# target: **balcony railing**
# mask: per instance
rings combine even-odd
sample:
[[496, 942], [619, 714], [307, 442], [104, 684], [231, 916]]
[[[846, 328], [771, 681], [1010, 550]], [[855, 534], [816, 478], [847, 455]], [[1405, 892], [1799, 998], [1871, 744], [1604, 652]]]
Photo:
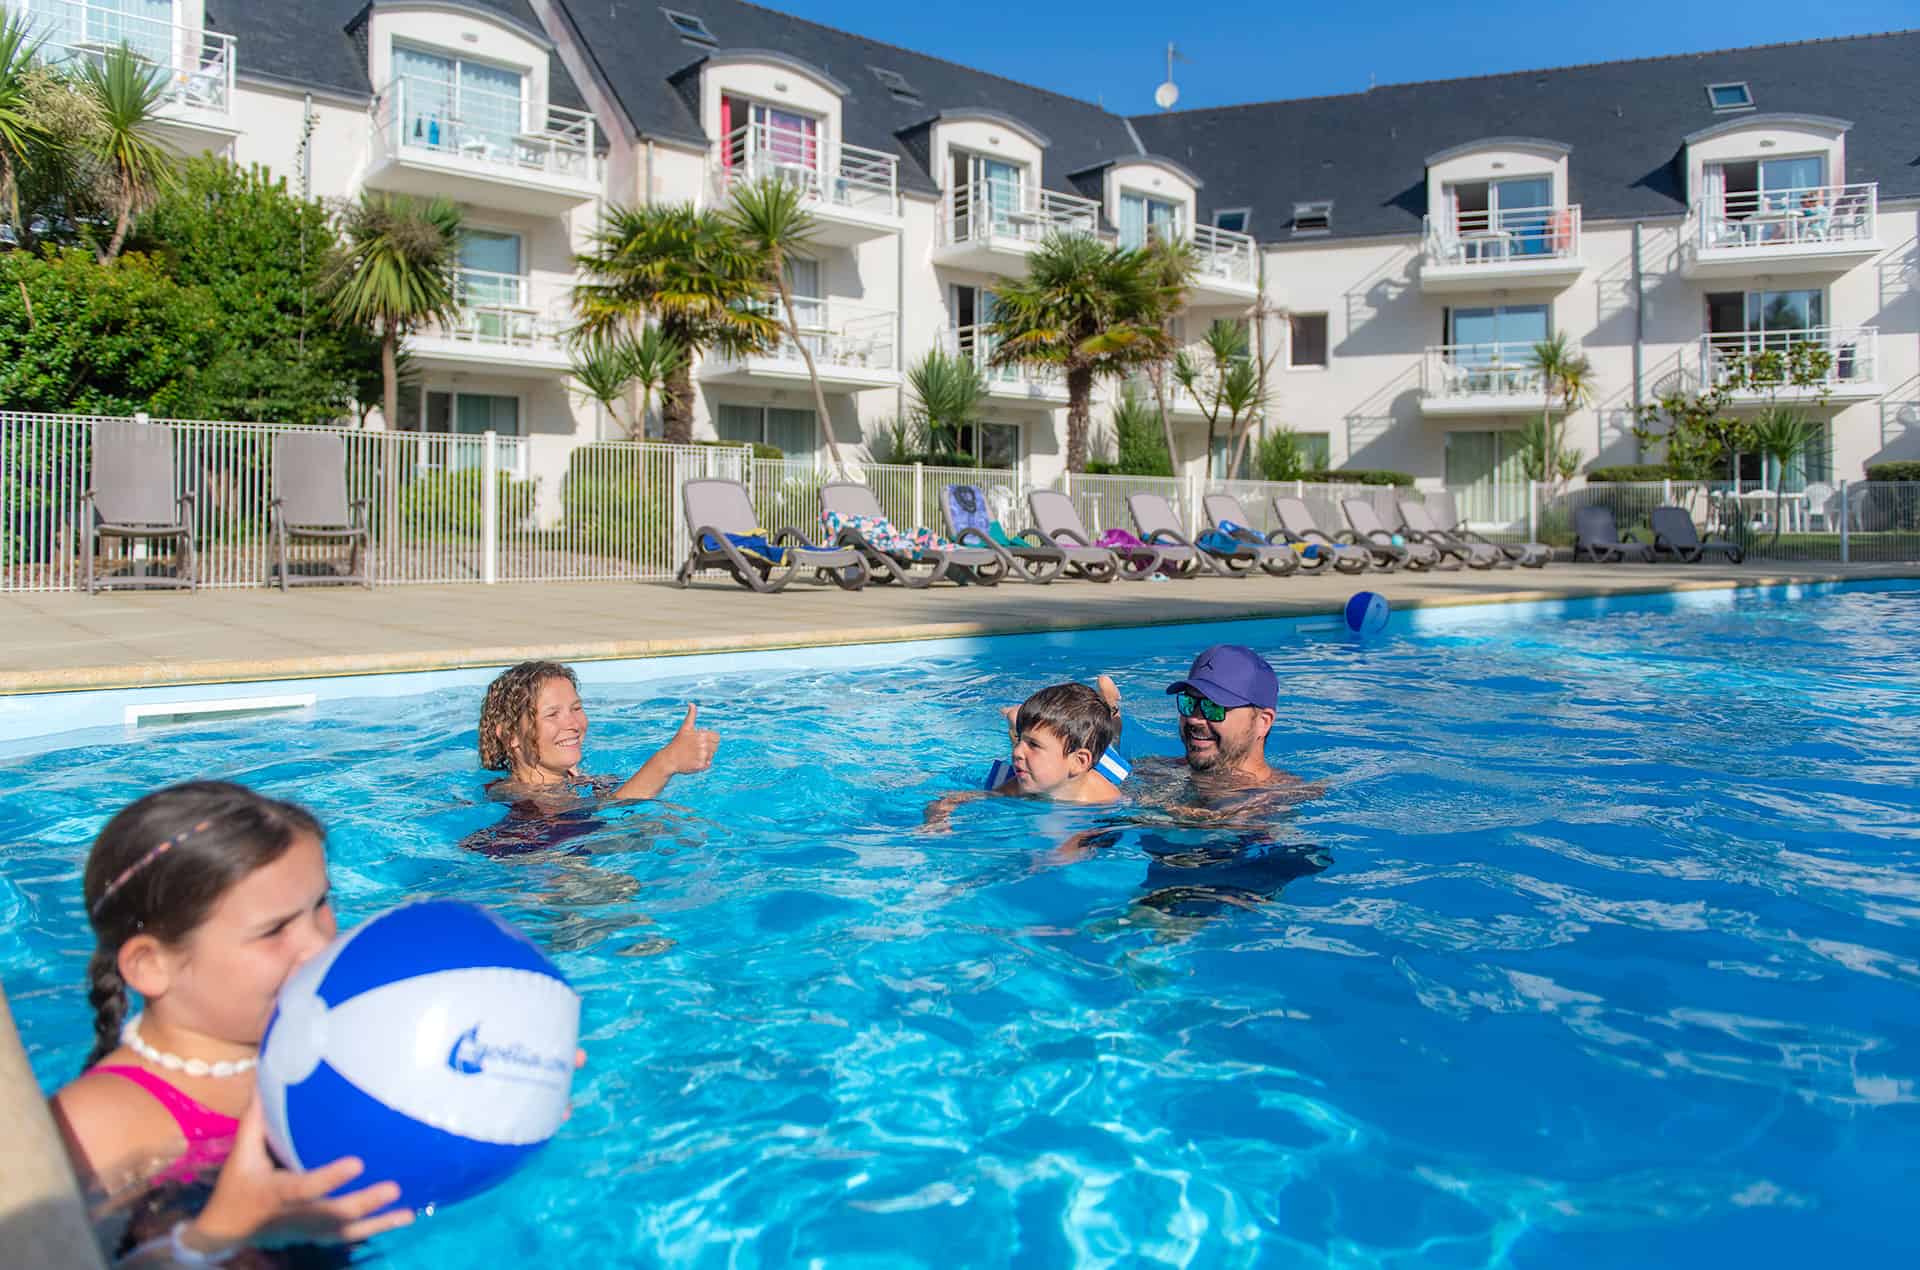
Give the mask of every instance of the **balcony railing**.
[[1259, 280], [1256, 243], [1251, 235], [1210, 226], [1167, 225], [1163, 223], [1149, 227], [1149, 237], [1189, 243], [1193, 250], [1197, 280], [1222, 282], [1232, 285], [1255, 286]]
[[[795, 297], [794, 317], [803, 343], [821, 369], [834, 368], [887, 371], [897, 369], [894, 312], [841, 301]], [[783, 326], [774, 346], [739, 359], [714, 353], [715, 364], [737, 364], [749, 361], [773, 361], [789, 364], [804, 374], [804, 361], [799, 348], [785, 331], [784, 315], [770, 305], [765, 311]]]
[[1012, 363], [1001, 365], [993, 365], [992, 354], [999, 341], [985, 324], [948, 327], [943, 334], [942, 347], [946, 353], [971, 359], [988, 385], [1038, 389], [1042, 391], [1064, 391], [1064, 381], [1057, 367], [1041, 364]]
[[1581, 206], [1463, 211], [1450, 216], [1424, 218], [1427, 262], [1434, 265], [1505, 265], [1579, 258], [1580, 250]]
[[941, 241], [946, 244], [1010, 242], [1016, 244], [1035, 244], [1054, 234], [1100, 236], [1100, 205], [1092, 200], [1046, 190], [1030, 184], [996, 181], [980, 181], [949, 191], [942, 203]]
[[897, 159], [882, 152], [843, 143], [838, 148], [838, 169], [829, 170], [822, 140], [816, 132], [768, 123], [752, 123], [734, 129], [720, 145], [714, 175], [716, 196], [724, 198], [733, 183], [771, 176], [793, 183], [810, 199], [831, 205], [891, 214], [896, 211]]
[[1431, 346], [1426, 350], [1424, 388], [1429, 399], [1488, 398], [1524, 398], [1544, 396], [1545, 378], [1534, 364], [1534, 344], [1525, 342], [1493, 342], [1485, 343]]
[[1818, 371], [1817, 382], [1831, 390], [1874, 382], [1877, 369], [1877, 327], [1820, 327], [1789, 330], [1729, 332], [1703, 334], [1699, 341], [1700, 375], [1703, 382], [1758, 394], [1789, 388], [1793, 365], [1804, 360], [1795, 356], [1810, 345], [1822, 355], [1818, 360], [1825, 364], [1806, 367]]
[[567, 297], [562, 289], [538, 287], [526, 276], [460, 268], [455, 277], [456, 314], [452, 321], [428, 327], [425, 334], [459, 343], [550, 352], [564, 350], [569, 323]]
[[4, 0], [6, 12], [24, 14], [30, 26], [29, 38], [40, 42], [39, 59], [50, 66], [99, 58], [121, 45], [165, 73], [164, 104], [227, 114], [232, 108], [236, 48], [234, 37], [79, 0]]
[[592, 114], [549, 105], [541, 122], [533, 123], [532, 107], [518, 94], [497, 93], [421, 76], [398, 76], [377, 96], [373, 125], [377, 147], [391, 159], [413, 153], [454, 160], [463, 166], [511, 177], [546, 176], [576, 181], [598, 181], [595, 123]]
[[1823, 245], [1867, 244], [1876, 242], [1877, 186], [1874, 182], [1848, 185], [1805, 187], [1777, 190], [1728, 192], [1696, 203], [1690, 212], [1686, 240], [1696, 252], [1713, 250], [1778, 249]]

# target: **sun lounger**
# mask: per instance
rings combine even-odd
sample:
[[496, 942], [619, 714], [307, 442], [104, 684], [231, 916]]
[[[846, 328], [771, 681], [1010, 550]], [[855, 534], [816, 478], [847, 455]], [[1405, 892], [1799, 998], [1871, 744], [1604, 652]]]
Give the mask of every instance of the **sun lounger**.
[[1495, 542], [1465, 527], [1460, 521], [1453, 494], [1443, 491], [1429, 494], [1426, 501], [1429, 510], [1439, 528], [1457, 538], [1496, 547], [1510, 560], [1523, 567], [1543, 567], [1552, 560], [1552, 549], [1545, 544], [1532, 542], [1516, 544]]
[[748, 491], [741, 482], [718, 479], [687, 480], [682, 489], [684, 516], [692, 538], [690, 554], [675, 576], [676, 586], [687, 587], [697, 571], [712, 568], [726, 569], [739, 584], [762, 594], [782, 591], [800, 569], [809, 568], [847, 590], [859, 590], [869, 578], [861, 553], [849, 547], [827, 547], [816, 544], [795, 528], [782, 528], [765, 545], [779, 553], [778, 558], [736, 543], [728, 536], [750, 540], [761, 533]]
[[[192, 520], [193, 493], [175, 494], [174, 432], [168, 426], [127, 421], [99, 421], [91, 427], [91, 484], [83, 494], [80, 510], [83, 545], [83, 577], [87, 593], [117, 587], [198, 589]], [[172, 541], [177, 544], [176, 562], [171, 574], [148, 573], [145, 562], [136, 564], [137, 572], [103, 579], [95, 572], [99, 538]]]
[[1414, 570], [1459, 569], [1459, 560], [1448, 561], [1439, 549], [1429, 544], [1407, 541], [1397, 544], [1371, 501], [1367, 499], [1351, 498], [1341, 500], [1342, 510], [1353, 532], [1355, 540], [1373, 552], [1376, 560], [1389, 559]]
[[1040, 544], [1037, 533], [1031, 542], [1007, 534], [1000, 522], [993, 518], [988, 497], [980, 485], [949, 485], [943, 487], [942, 506], [950, 537], [961, 546], [988, 548], [1001, 556], [1006, 566], [1006, 576], [1038, 585], [1044, 585], [1054, 580], [1066, 565], [1065, 553], [1057, 547]]
[[[274, 574], [281, 592], [292, 586], [355, 583], [373, 587], [365, 556], [370, 555], [369, 503], [368, 499], [349, 499], [346, 481], [346, 442], [338, 433], [310, 432], [282, 432], [273, 441], [273, 496], [271, 514], [275, 551]], [[301, 540], [341, 544], [349, 549], [344, 573], [331, 563], [320, 562], [321, 573], [312, 570], [294, 577], [289, 547]]]
[[1628, 561], [1652, 563], [1655, 557], [1653, 546], [1642, 543], [1629, 532], [1624, 535], [1619, 533], [1612, 508], [1601, 505], [1578, 508], [1575, 513], [1575, 534], [1574, 557], [1576, 561], [1585, 558], [1596, 563], [1615, 563]]
[[1411, 542], [1433, 546], [1444, 554], [1474, 569], [1511, 568], [1513, 563], [1491, 544], [1475, 543], [1457, 538], [1441, 530], [1434, 521], [1423, 499], [1401, 498], [1397, 502], [1405, 537]]
[[1738, 545], [1723, 538], [1701, 538], [1691, 516], [1685, 509], [1674, 505], [1655, 508], [1651, 516], [1651, 526], [1654, 538], [1652, 549], [1655, 556], [1670, 555], [1680, 563], [1698, 563], [1710, 554], [1724, 556], [1730, 563], [1739, 564], [1744, 560], [1744, 550]]
[[[876, 495], [865, 484], [854, 482], [828, 482], [819, 492], [823, 523], [836, 518], [841, 526], [834, 533], [834, 545], [854, 548], [863, 555], [875, 583], [897, 582], [919, 590], [943, 580], [992, 586], [1007, 572], [1007, 561], [994, 550], [979, 546], [939, 545], [931, 531], [920, 530], [903, 532], [890, 525]], [[915, 572], [921, 564], [930, 567], [927, 573]]]
[[1065, 552], [1067, 571], [1092, 581], [1109, 582], [1116, 578], [1137, 582], [1151, 576], [1162, 562], [1159, 548], [1148, 547], [1124, 555], [1094, 544], [1069, 497], [1057, 491], [1035, 490], [1028, 493], [1029, 512], [1042, 538]]
[[1234, 541], [1230, 549], [1204, 547], [1184, 535], [1170, 503], [1163, 495], [1136, 493], [1126, 497], [1127, 507], [1141, 541], [1160, 550], [1163, 569], [1170, 564], [1181, 577], [1192, 576], [1202, 568], [1220, 577], [1246, 577], [1259, 563], [1259, 554], [1251, 547]]
[[1374, 566], [1390, 571], [1398, 566], [1398, 556], [1377, 556], [1368, 547], [1357, 544], [1351, 531], [1343, 531], [1338, 537], [1329, 535], [1319, 528], [1311, 511], [1300, 498], [1276, 497], [1270, 503], [1281, 528], [1275, 531], [1280, 541], [1296, 546], [1315, 546], [1318, 550], [1317, 560], [1303, 560], [1303, 568], [1322, 569], [1329, 563], [1336, 571], [1351, 574], [1360, 573]]
[[1261, 569], [1274, 576], [1283, 576], [1299, 571], [1312, 571], [1323, 568], [1333, 558], [1331, 552], [1316, 552], [1312, 560], [1307, 559], [1284, 537], [1284, 530], [1261, 536], [1251, 525], [1251, 519], [1236, 496], [1212, 493], [1203, 497], [1203, 507], [1209, 523], [1215, 531], [1233, 536], [1256, 551]]

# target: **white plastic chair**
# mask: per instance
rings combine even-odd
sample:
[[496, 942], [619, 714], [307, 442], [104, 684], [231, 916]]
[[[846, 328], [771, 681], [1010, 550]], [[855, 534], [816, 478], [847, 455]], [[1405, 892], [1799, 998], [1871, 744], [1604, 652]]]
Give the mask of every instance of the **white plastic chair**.
[[1835, 488], [1823, 482], [1813, 482], [1806, 485], [1802, 496], [1805, 500], [1807, 528], [1812, 531], [1817, 520], [1821, 530], [1833, 529], [1832, 516], [1828, 506], [1837, 494]]

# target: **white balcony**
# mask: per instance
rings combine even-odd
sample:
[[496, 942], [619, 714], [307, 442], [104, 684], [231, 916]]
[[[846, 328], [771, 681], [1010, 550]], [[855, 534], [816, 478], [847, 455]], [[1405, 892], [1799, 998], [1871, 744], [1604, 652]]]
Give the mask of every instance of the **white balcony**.
[[1830, 273], [1839, 273], [1878, 254], [1877, 185], [1866, 183], [1766, 191], [1727, 192], [1693, 204], [1682, 233], [1682, 275], [1697, 279]]
[[1058, 369], [1050, 366], [1021, 364], [993, 365], [991, 354], [996, 342], [989, 330], [983, 326], [970, 325], [950, 328], [943, 334], [942, 347], [946, 353], [970, 358], [979, 370], [990, 399], [1004, 403], [1021, 403], [1049, 408], [1066, 404], [1068, 397], [1064, 376]]
[[571, 364], [567, 343], [570, 298], [564, 280], [463, 269], [456, 273], [457, 314], [450, 322], [428, 326], [408, 337], [407, 348], [412, 358], [423, 366], [510, 376], [548, 379], [566, 376]]
[[122, 45], [163, 74], [163, 92], [158, 109], [158, 125], [167, 142], [187, 152], [223, 145], [239, 131], [232, 118], [236, 43], [232, 36], [124, 12], [119, 9], [82, 0], [5, 0], [3, 7], [10, 14], [24, 15], [29, 23], [29, 39], [40, 42], [38, 59], [49, 66], [99, 60], [109, 51]]
[[796, 185], [814, 222], [812, 238], [819, 245], [846, 247], [901, 231], [903, 224], [897, 194], [897, 159], [881, 152], [843, 143], [828, 153], [816, 133], [761, 122], [736, 128], [723, 142], [709, 163], [715, 200], [724, 202], [733, 184], [773, 176]]
[[[1206, 413], [1199, 399], [1176, 381], [1169, 371], [1165, 381], [1166, 406], [1169, 418], [1178, 421], [1205, 421]], [[1151, 409], [1157, 411], [1159, 402], [1151, 377], [1142, 372], [1130, 375], [1126, 381], [1136, 397]], [[1222, 422], [1227, 412], [1222, 409]]]
[[[900, 379], [896, 350], [894, 312], [839, 301], [795, 298], [795, 317], [802, 343], [813, 358], [824, 392], [845, 393], [898, 386]], [[704, 383], [806, 387], [810, 379], [801, 349], [783, 331], [772, 348], [742, 356], [708, 353], [697, 372]], [[769, 316], [781, 316], [769, 309]]]
[[1464, 211], [1452, 216], [1426, 217], [1420, 284], [1424, 293], [1480, 292], [1492, 288], [1563, 288], [1575, 281], [1583, 270], [1580, 205], [1561, 207]]
[[1423, 363], [1421, 408], [1425, 415], [1470, 415], [1539, 414], [1546, 406], [1545, 378], [1534, 366], [1533, 343], [1509, 342], [1435, 346], [1427, 347]]
[[1092, 200], [1059, 193], [1023, 183], [981, 181], [949, 191], [941, 201], [939, 229], [931, 258], [936, 265], [1016, 277], [1025, 273], [1027, 256], [1048, 237], [1058, 234], [1101, 237], [1099, 204]]
[[1195, 305], [1250, 303], [1258, 296], [1259, 274], [1256, 242], [1251, 235], [1208, 226], [1158, 225], [1150, 228], [1152, 237], [1170, 235], [1174, 240], [1188, 244], [1194, 256], [1195, 271], [1188, 289], [1189, 303]]
[[[1859, 401], [1877, 399], [1885, 393], [1877, 360], [1877, 327], [1836, 328], [1823, 327], [1794, 330], [1711, 333], [1699, 338], [1699, 375], [1702, 383], [1730, 386], [1734, 404], [1763, 404], [1771, 402]], [[1810, 344], [1819, 348], [1824, 366], [1818, 385], [1798, 386], [1783, 384], [1797, 349]]]
[[597, 197], [602, 183], [594, 120], [590, 114], [550, 105], [541, 115], [518, 95], [485, 92], [453, 82], [403, 75], [390, 82], [376, 97], [372, 118], [372, 154], [366, 186], [421, 196], [444, 195], [464, 204], [557, 216]]

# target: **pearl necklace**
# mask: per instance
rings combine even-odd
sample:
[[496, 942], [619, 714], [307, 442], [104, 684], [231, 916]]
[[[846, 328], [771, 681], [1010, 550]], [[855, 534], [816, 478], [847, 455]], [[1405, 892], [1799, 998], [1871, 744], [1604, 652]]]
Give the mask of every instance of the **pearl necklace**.
[[130, 1049], [143, 1058], [170, 1071], [179, 1071], [191, 1077], [208, 1077], [223, 1078], [245, 1073], [257, 1067], [257, 1057], [239, 1060], [222, 1060], [210, 1063], [198, 1058], [184, 1059], [177, 1055], [159, 1051], [146, 1042], [139, 1034], [138, 1025], [144, 1015], [136, 1015], [124, 1025], [120, 1040]]

